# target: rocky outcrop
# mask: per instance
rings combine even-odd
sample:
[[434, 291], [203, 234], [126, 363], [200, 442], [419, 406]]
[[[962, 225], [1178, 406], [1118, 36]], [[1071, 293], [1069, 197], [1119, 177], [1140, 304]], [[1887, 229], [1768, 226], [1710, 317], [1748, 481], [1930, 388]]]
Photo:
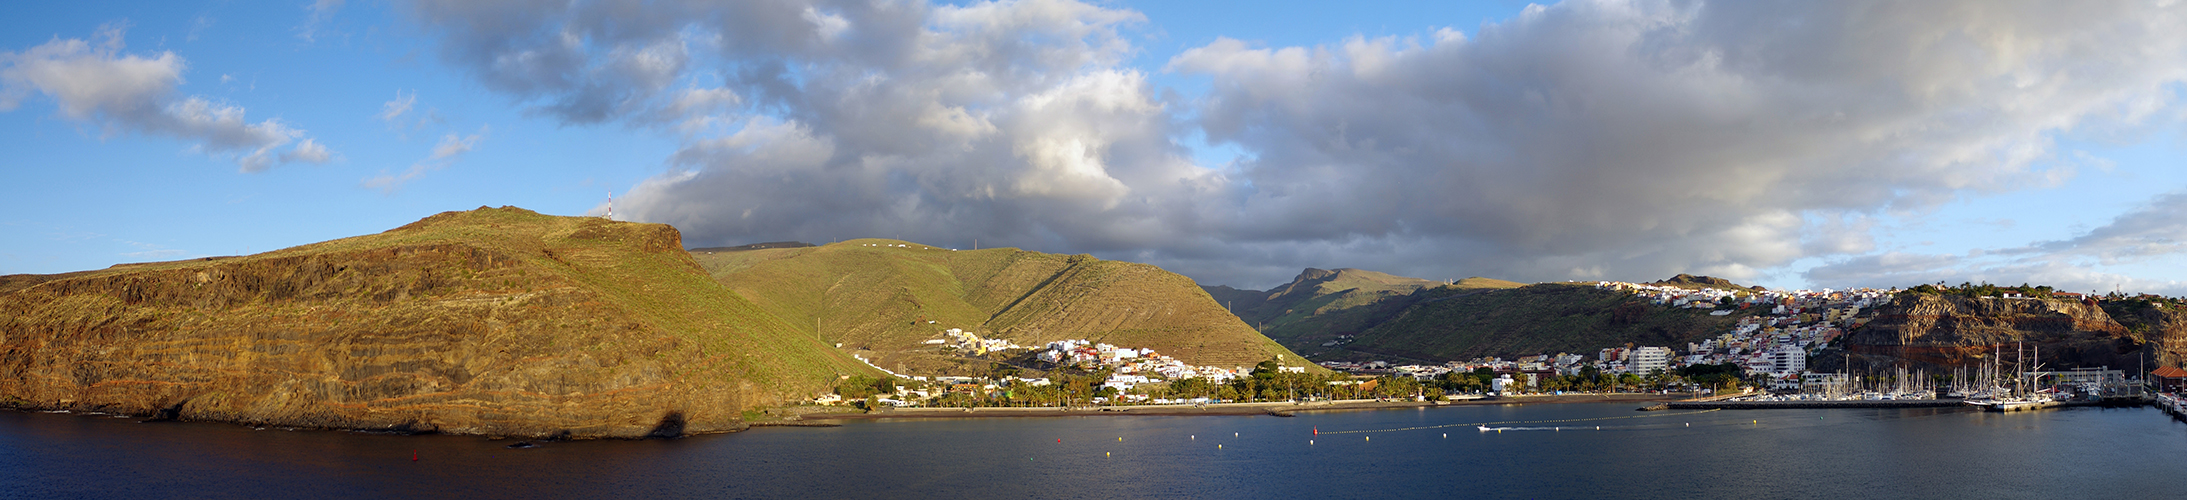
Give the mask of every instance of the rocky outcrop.
[[1722, 288], [1744, 288], [1726, 279], [1707, 276], [1696, 276], [1685, 274], [1679, 274], [1669, 279], [1655, 282], [1654, 284], [1676, 286]]
[[2013, 361], [2018, 347], [2039, 348], [2044, 367], [2103, 366], [2133, 368], [2143, 342], [2093, 302], [2035, 298], [2005, 298], [1903, 293], [1877, 310], [1872, 320], [1849, 335], [1844, 348], [1869, 366], [1896, 364], [1927, 368], [1977, 365], [1988, 362], [1993, 353], [2001, 353], [2007, 363]]
[[2168, 301], [2155, 302], [2144, 300], [2115, 300], [2102, 303], [2103, 308], [2116, 321], [2125, 327], [2130, 337], [2147, 343], [2151, 348], [2148, 355], [2149, 368], [2153, 369], [2160, 366], [2187, 367], [2187, 310], [2183, 310], [2180, 304]]
[[244, 257], [137, 265], [47, 279], [16, 279], [26, 285], [0, 294], [0, 404], [29, 409], [62, 409], [277, 426], [542, 437], [642, 437], [739, 430], [741, 410], [824, 388], [839, 373], [865, 373], [806, 337], [794, 334], [710, 280], [681, 248], [679, 235], [669, 226], [538, 215], [518, 208], [445, 213], [389, 232]]

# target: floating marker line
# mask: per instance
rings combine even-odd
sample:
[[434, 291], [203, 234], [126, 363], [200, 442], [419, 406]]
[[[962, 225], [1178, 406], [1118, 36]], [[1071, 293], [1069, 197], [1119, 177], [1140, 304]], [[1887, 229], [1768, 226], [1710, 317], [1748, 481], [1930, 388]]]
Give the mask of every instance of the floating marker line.
[[1612, 417], [1602, 417], [1552, 420], [1512, 421], [1466, 423], [1384, 429], [1333, 431], [1329, 432], [1333, 434], [1371, 433], [1434, 429], [1470, 426], [1483, 426], [1508, 424], [1553, 423], [1594, 421], [1688, 415], [1719, 411], [1723, 409], [1708, 409], [1689, 412], [1649, 414]]

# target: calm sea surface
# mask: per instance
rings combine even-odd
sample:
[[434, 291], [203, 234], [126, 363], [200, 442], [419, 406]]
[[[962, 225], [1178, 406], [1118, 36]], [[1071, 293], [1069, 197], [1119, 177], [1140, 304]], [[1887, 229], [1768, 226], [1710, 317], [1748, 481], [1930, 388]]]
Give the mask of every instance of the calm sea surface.
[[[2187, 427], [2152, 409], [2069, 409], [2007, 415], [1948, 409], [1635, 412], [1633, 404], [1574, 404], [1338, 412], [1279, 417], [1108, 417], [863, 421], [832, 428], [775, 428], [674, 440], [551, 443], [527, 450], [476, 437], [373, 435], [341, 432], [260, 430], [226, 424], [138, 423], [132, 419], [0, 411], [0, 497], [251, 498], [282, 497], [577, 497], [836, 498], [895, 497], [988, 498], [1302, 497], [1673, 498], [2187, 498]], [[1482, 433], [1481, 422], [1505, 429]]]

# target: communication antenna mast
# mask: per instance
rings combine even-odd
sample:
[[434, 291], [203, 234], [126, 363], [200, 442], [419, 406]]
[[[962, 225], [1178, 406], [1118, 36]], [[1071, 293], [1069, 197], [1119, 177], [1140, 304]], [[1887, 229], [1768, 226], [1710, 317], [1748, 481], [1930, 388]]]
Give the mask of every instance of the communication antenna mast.
[[607, 211], [604, 217], [611, 220], [613, 219], [613, 197], [611, 191], [607, 196]]

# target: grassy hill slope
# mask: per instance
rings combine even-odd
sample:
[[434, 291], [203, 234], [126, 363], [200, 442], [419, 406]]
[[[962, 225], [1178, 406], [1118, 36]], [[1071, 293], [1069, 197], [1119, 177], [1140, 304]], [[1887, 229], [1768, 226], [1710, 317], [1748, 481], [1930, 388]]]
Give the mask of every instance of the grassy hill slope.
[[721, 282], [811, 336], [838, 344], [891, 370], [925, 373], [985, 373], [989, 366], [944, 353], [924, 343], [952, 327], [1033, 347], [1054, 340], [1082, 338], [1121, 346], [1151, 348], [1194, 365], [1246, 366], [1282, 355], [1290, 365], [1305, 365], [1299, 358], [1237, 320], [1187, 278], [1144, 264], [1100, 260], [1086, 255], [1056, 255], [1005, 248], [957, 251], [889, 239], [858, 239], [818, 247], [699, 252], [693, 255]]
[[1623, 292], [1597, 289], [1583, 284], [1545, 283], [1483, 292], [1452, 289], [1433, 289], [1416, 294], [1416, 302], [1390, 319], [1359, 333], [1354, 344], [1344, 346], [1350, 353], [1330, 352], [1328, 357], [1397, 357], [1424, 360], [1455, 360], [1486, 356], [1505, 356], [1562, 352], [1581, 353], [1631, 343], [1638, 345], [1679, 345], [1724, 332], [1749, 312], [1711, 317], [1708, 312], [1659, 306]]
[[1315, 350], [1322, 343], [1341, 336], [1360, 333], [1391, 318], [1428, 296], [1420, 294], [1425, 290], [1446, 289], [1461, 293], [1523, 286], [1513, 282], [1475, 277], [1461, 280], [1454, 284], [1355, 269], [1322, 270], [1309, 268], [1287, 285], [1265, 292], [1219, 287], [1206, 287], [1210, 294], [1227, 303], [1240, 318], [1258, 327], [1265, 335], [1294, 350], [1304, 352]]
[[247, 256], [119, 266], [99, 271], [0, 280], [0, 403], [23, 408], [56, 408], [298, 427], [417, 430], [464, 434], [640, 437], [738, 429], [742, 410], [822, 393], [841, 375], [874, 373], [716, 283], [680, 246], [680, 236], [671, 226], [543, 215], [516, 208], [441, 213], [390, 231]]

